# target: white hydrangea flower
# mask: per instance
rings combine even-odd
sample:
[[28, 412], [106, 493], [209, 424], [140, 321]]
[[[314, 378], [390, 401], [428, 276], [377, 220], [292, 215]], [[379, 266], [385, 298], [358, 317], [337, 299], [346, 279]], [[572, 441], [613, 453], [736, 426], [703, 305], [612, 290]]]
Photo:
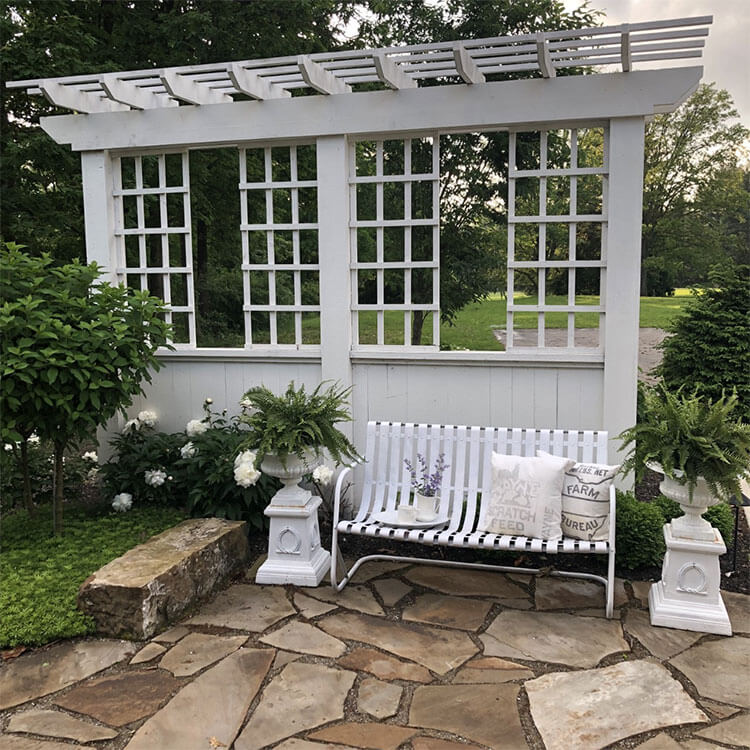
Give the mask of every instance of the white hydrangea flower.
[[140, 428], [141, 424], [138, 418], [134, 418], [127, 421], [124, 426], [122, 432], [125, 433], [138, 430]]
[[237, 485], [246, 488], [255, 485], [262, 474], [250, 463], [241, 463], [234, 471], [234, 477]]
[[96, 451], [87, 451], [82, 454], [82, 459], [90, 461], [96, 463], [98, 462], [98, 456]]
[[213, 399], [210, 397], [206, 397], [204, 401], [205, 405], [209, 405], [213, 404]]
[[193, 419], [188, 422], [186, 426], [186, 433], [188, 437], [193, 437], [205, 433], [209, 427], [208, 423], [202, 420], [197, 419]]
[[124, 512], [128, 510], [132, 507], [132, 495], [128, 493], [120, 493], [114, 497], [112, 504], [113, 509], [120, 512]]
[[246, 463], [253, 465], [255, 464], [257, 457], [256, 453], [250, 450], [245, 450], [239, 454], [235, 459], [234, 463], [234, 467], [238, 468], [241, 464]]
[[240, 400], [239, 405], [244, 409], [248, 409], [252, 407], [252, 403], [250, 399], [246, 397], [244, 397]]
[[194, 457], [197, 451], [195, 446], [192, 441], [189, 441], [183, 445], [180, 450], [181, 457], [184, 459]]
[[155, 470], [147, 470], [144, 474], [146, 484], [154, 487], [162, 486], [167, 478], [167, 474], [161, 470], [157, 469]]
[[37, 433], [33, 433], [29, 436], [28, 441], [28, 443], [32, 445], [37, 445], [40, 443], [40, 439], [38, 435], [35, 434]]
[[5, 443], [3, 447], [6, 452], [10, 452], [14, 450], [14, 446], [13, 445], [9, 443]]
[[322, 485], [327, 485], [332, 481], [334, 471], [329, 467], [325, 465], [318, 466], [313, 472], [312, 475], [313, 480]]
[[144, 410], [138, 413], [137, 419], [140, 423], [148, 427], [154, 427], [158, 420], [157, 414], [153, 411], [148, 410]]

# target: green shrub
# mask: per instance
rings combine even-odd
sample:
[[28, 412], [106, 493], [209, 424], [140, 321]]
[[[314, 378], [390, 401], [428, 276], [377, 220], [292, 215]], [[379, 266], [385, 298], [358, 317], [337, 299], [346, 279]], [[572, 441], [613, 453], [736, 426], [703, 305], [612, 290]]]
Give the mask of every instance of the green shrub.
[[[703, 516], [711, 525], [718, 529], [724, 541], [725, 545], [731, 546], [733, 542], [734, 528], [734, 515], [729, 505], [722, 502], [708, 508], [706, 512]], [[662, 495], [652, 500], [652, 504], [658, 507], [664, 518], [666, 523], [677, 517], [682, 516], [682, 511], [678, 503]]]
[[619, 567], [626, 570], [632, 570], [642, 567], [661, 565], [665, 551], [665, 546], [662, 529], [665, 521], [660, 509], [657, 505], [638, 501], [632, 493], [624, 493], [617, 491], [616, 547], [616, 562]]
[[745, 421], [750, 422], [750, 369], [747, 365], [750, 359], [750, 270], [747, 266], [713, 268], [710, 274], [710, 288], [695, 293], [695, 299], [675, 321], [669, 331], [673, 334], [663, 342], [664, 357], [658, 372], [669, 390], [675, 391], [682, 387], [691, 392], [696, 389], [697, 393], [715, 401], [721, 397], [723, 392], [730, 393], [736, 389], [741, 413]]
[[[240, 486], [235, 475], [235, 460], [247, 442], [249, 433], [236, 416], [228, 420], [225, 415], [211, 412], [209, 400], [204, 405], [204, 419], [192, 421], [184, 432], [169, 434], [155, 430], [153, 426], [154, 415], [148, 412], [140, 412], [149, 417], [146, 422], [137, 418], [129, 422], [127, 428], [110, 442], [115, 454], [101, 469], [105, 494], [109, 499], [121, 493], [132, 495], [135, 504], [162, 504], [187, 508], [191, 515], [199, 517], [211, 516], [247, 521], [251, 527], [261, 530], [267, 526], [263, 511], [281, 485], [275, 478], [259, 473], [250, 486]], [[150, 472], [161, 471], [163, 482], [155, 486], [149, 480]]]
[[3, 545], [0, 555], [0, 649], [20, 644], [41, 645], [57, 639], [78, 636], [93, 632], [93, 621], [77, 609], [76, 598], [79, 587], [93, 572], [138, 544], [183, 520], [186, 514], [174, 509], [162, 507], [140, 507], [125, 513], [116, 513], [107, 507], [87, 508], [66, 505], [66, 535], [53, 537], [51, 506], [45, 505], [32, 517], [24, 509], [4, 514], [0, 523]]

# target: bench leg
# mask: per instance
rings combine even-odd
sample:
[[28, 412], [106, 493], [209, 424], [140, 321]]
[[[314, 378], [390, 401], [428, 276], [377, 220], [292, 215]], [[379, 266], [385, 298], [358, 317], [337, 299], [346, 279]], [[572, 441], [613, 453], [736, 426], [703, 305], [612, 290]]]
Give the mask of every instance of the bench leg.
[[610, 620], [613, 616], [614, 603], [615, 567], [615, 551], [611, 547], [608, 556], [608, 567], [606, 589], [606, 617]]

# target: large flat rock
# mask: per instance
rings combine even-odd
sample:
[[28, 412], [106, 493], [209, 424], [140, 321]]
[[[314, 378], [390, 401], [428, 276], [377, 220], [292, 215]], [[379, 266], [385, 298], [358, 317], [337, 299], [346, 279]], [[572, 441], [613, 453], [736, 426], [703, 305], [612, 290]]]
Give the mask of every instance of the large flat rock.
[[563, 613], [503, 611], [479, 638], [484, 644], [484, 655], [557, 663], [583, 668], [596, 666], [602, 658], [616, 652], [631, 650], [623, 637], [621, 624], [615, 621], [588, 617], [580, 617]]
[[122, 641], [84, 641], [65, 644], [23, 655], [3, 668], [2, 675], [2, 687], [0, 691], [0, 710], [12, 707], [57, 691], [107, 668], [120, 661], [133, 655], [137, 649], [135, 645]]
[[34, 709], [13, 715], [8, 724], [7, 731], [29, 733], [57, 738], [70, 739], [83, 743], [111, 739], [117, 736], [117, 732], [109, 728], [97, 726], [59, 711], [38, 709]]
[[245, 523], [210, 518], [187, 520], [139, 545], [97, 571], [83, 583], [78, 595], [78, 607], [94, 618], [99, 633], [142, 639], [149, 638], [183, 615], [187, 610], [206, 597], [247, 563], [248, 551]]
[[707, 717], [698, 707], [677, 680], [660, 664], [646, 660], [622, 662], [605, 668], [572, 672], [549, 673], [525, 683], [532, 717], [548, 750], [598, 750], [626, 737], [677, 724], [707, 721]]
[[128, 750], [181, 750], [192, 748], [230, 747], [242, 725], [247, 712], [269, 669], [274, 655], [271, 649], [258, 650], [242, 647], [206, 671], [185, 687], [164, 707], [142, 725], [127, 746]]

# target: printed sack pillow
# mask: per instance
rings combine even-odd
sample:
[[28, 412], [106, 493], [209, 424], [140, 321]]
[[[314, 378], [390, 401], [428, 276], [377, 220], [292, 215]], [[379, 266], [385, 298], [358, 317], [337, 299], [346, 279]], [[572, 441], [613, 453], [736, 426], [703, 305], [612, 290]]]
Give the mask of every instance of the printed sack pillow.
[[478, 530], [501, 534], [508, 534], [554, 540], [562, 537], [561, 522], [561, 497], [564, 472], [574, 465], [574, 461], [552, 456], [528, 457], [508, 456], [493, 452], [491, 462], [491, 491], [483, 494]]
[[[576, 463], [565, 472], [562, 493], [562, 528], [563, 536], [591, 541], [604, 541], [608, 539], [610, 515], [609, 500], [609, 490], [614, 478], [620, 467], [589, 463]], [[544, 451], [538, 451], [537, 456], [549, 456]]]

